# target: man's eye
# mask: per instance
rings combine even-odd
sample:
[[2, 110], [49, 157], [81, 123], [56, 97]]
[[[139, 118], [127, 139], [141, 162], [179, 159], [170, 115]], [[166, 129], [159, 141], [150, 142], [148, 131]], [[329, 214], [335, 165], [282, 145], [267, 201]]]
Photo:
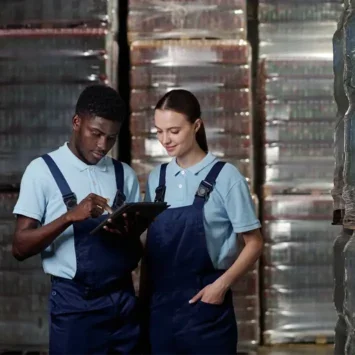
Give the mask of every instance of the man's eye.
[[100, 133], [98, 132], [93, 132], [91, 133], [95, 136], [100, 136]]

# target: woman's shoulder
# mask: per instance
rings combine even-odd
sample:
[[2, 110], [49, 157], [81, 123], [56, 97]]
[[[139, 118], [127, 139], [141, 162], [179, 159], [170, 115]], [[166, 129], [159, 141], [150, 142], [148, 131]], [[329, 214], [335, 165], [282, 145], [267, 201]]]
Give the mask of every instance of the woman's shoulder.
[[244, 181], [246, 180], [239, 170], [236, 166], [226, 161], [218, 177], [217, 181], [219, 180], [223, 182], [233, 184]]

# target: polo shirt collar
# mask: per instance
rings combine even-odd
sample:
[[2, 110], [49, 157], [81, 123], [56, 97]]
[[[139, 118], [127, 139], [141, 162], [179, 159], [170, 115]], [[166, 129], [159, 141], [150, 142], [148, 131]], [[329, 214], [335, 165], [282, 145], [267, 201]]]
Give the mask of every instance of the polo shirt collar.
[[107, 169], [107, 160], [108, 158], [106, 156], [99, 161], [96, 165], [89, 165], [80, 160], [79, 158], [75, 156], [73, 152], [69, 149], [68, 144], [68, 142], [65, 142], [65, 143], [61, 148], [63, 155], [67, 161], [68, 162], [72, 165], [76, 167], [78, 170], [83, 171], [92, 167], [94, 167], [102, 171], [106, 171]]
[[186, 170], [190, 172], [195, 175], [198, 175], [198, 173], [215, 161], [217, 158], [213, 154], [209, 153], [201, 160], [201, 161], [194, 165], [186, 169], [181, 168], [177, 163], [175, 158], [170, 162], [171, 166], [173, 175], [178, 175], [182, 170]]

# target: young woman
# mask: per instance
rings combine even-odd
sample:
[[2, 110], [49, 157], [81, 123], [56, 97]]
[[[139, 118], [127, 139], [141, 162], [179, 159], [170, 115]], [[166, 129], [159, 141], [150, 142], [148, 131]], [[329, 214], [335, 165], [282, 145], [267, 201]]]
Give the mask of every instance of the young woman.
[[[149, 296], [149, 326], [151, 353], [158, 354], [236, 354], [237, 331], [230, 287], [248, 271], [260, 256], [263, 245], [259, 222], [254, 213], [254, 207], [246, 180], [233, 165], [220, 161], [208, 151], [205, 131], [201, 115], [199, 102], [193, 94], [184, 90], [174, 90], [167, 93], [156, 105], [154, 118], [158, 139], [173, 159], [170, 163], [159, 166], [151, 172], [147, 185], [146, 201], [165, 201], [171, 206], [158, 217], [148, 230], [145, 261], [146, 277], [150, 289]], [[237, 259], [237, 234], [242, 234], [245, 242], [245, 247]]]

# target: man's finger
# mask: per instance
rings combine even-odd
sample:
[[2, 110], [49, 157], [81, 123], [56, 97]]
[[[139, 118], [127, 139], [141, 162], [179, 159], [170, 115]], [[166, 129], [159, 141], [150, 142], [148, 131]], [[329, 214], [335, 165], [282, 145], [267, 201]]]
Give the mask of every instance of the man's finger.
[[110, 214], [114, 213], [113, 212], [112, 208], [107, 204], [105, 204], [104, 209]]
[[197, 293], [192, 299], [190, 299], [189, 303], [191, 304], [196, 302], [200, 299], [202, 298], [204, 291], [204, 289], [203, 289]]

